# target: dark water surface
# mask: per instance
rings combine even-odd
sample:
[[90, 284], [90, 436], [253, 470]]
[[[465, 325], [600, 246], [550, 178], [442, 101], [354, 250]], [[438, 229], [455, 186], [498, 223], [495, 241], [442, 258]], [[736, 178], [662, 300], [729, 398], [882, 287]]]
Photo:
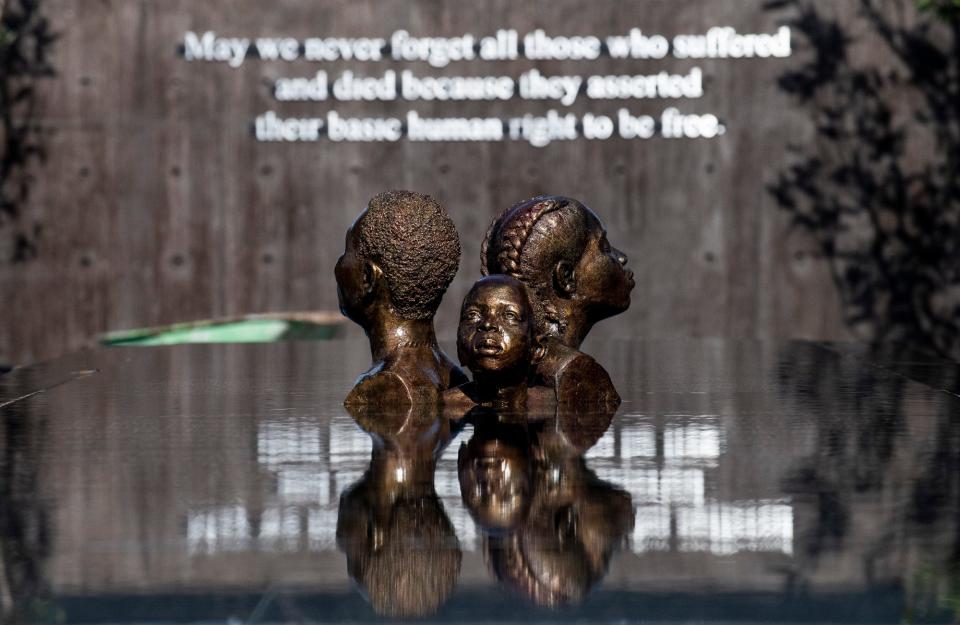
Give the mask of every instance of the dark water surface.
[[960, 366], [905, 351], [846, 345], [709, 341], [597, 342], [587, 348], [609, 371], [624, 401], [615, 415], [565, 414], [534, 423], [495, 424], [496, 417], [451, 422], [431, 413], [377, 430], [378, 415], [362, 415], [369, 436], [341, 404], [353, 381], [370, 363], [365, 342], [332, 342], [104, 349], [0, 375], [0, 608], [5, 622], [78, 623], [215, 622], [370, 622], [397, 615], [435, 622], [731, 622], [842, 623], [960, 622]]

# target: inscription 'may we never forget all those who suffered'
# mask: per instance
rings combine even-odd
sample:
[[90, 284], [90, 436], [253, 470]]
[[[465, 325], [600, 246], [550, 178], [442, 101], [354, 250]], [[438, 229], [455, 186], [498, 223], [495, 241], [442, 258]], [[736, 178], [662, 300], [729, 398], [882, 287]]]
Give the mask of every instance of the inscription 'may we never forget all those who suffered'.
[[697, 100], [705, 95], [705, 71], [697, 65], [631, 74], [602, 71], [585, 75], [581, 71], [547, 74], [534, 67], [514, 75], [476, 72], [471, 75], [432, 75], [395, 65], [421, 63], [439, 69], [455, 62], [545, 60], [602, 63], [603, 59], [685, 60], [718, 59], [777, 59], [791, 56], [791, 28], [783, 25], [768, 33], [741, 33], [729, 26], [714, 26], [701, 33], [666, 36], [631, 27], [625, 34], [557, 36], [538, 29], [522, 35], [514, 29], [500, 29], [488, 36], [419, 37], [398, 29], [388, 37], [226, 37], [211, 31], [184, 33], [182, 51], [184, 60], [220, 63], [238, 69], [250, 59], [271, 62], [313, 62], [393, 63], [392, 67], [372, 72], [353, 69], [330, 71], [322, 68], [304, 76], [283, 76], [273, 79], [271, 97], [279, 103], [304, 102], [505, 102], [513, 99], [543, 101], [554, 107], [540, 113], [426, 117], [413, 110], [390, 115], [353, 117], [332, 109], [319, 116], [288, 116], [271, 109], [256, 116], [252, 127], [256, 140], [285, 142], [329, 140], [335, 142], [452, 141], [489, 141], [522, 140], [540, 148], [554, 141], [586, 140], [670, 138], [711, 139], [724, 135], [726, 128], [719, 115], [711, 112], [684, 112], [677, 106], [667, 106], [657, 114], [640, 114], [622, 107], [614, 111], [564, 112], [581, 99], [592, 101], [657, 100]]

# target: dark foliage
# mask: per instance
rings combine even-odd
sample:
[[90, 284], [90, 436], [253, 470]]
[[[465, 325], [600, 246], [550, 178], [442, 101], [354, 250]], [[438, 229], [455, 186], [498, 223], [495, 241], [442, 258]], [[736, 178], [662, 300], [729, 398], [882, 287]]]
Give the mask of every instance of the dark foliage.
[[41, 226], [24, 219], [23, 208], [28, 199], [33, 181], [28, 167], [34, 160], [44, 160], [44, 152], [34, 114], [36, 97], [34, 85], [38, 79], [54, 75], [48, 56], [55, 37], [51, 32], [48, 21], [40, 12], [40, 0], [8, 0], [0, 5], [0, 140], [2, 147], [0, 160], [0, 262], [23, 262], [35, 256], [37, 240], [41, 234]]
[[[841, 294], [847, 323], [866, 338], [878, 341], [900, 341], [960, 359], [960, 6], [953, 0], [930, 0], [924, 3], [857, 1], [866, 30], [852, 34], [846, 26], [824, 15], [811, 0], [778, 0], [766, 3], [769, 10], [788, 11], [791, 28], [807, 45], [798, 46], [807, 62], [781, 76], [779, 86], [810, 111], [818, 136], [816, 148], [790, 147], [794, 160], [768, 189], [795, 224], [815, 236]], [[877, 40], [882, 51], [874, 57], [891, 57], [884, 66], [855, 62], [849, 50], [862, 36]]]

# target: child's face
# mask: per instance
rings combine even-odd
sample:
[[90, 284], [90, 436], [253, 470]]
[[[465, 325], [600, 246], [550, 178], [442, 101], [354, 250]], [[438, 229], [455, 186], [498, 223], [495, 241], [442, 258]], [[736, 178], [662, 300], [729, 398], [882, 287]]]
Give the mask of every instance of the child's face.
[[532, 323], [529, 303], [522, 285], [518, 282], [505, 276], [490, 276], [477, 283], [468, 294], [463, 303], [458, 331], [458, 354], [460, 361], [472, 371], [504, 371], [528, 365], [532, 350]]
[[363, 260], [358, 252], [359, 230], [358, 226], [365, 215], [365, 210], [347, 231], [345, 239], [345, 249], [335, 265], [335, 273], [339, 305], [341, 313], [355, 322], [362, 325], [368, 315], [363, 302], [364, 289], [363, 282]]
[[504, 530], [516, 527], [524, 517], [529, 504], [531, 486], [530, 482], [529, 461], [524, 450], [506, 442], [494, 439], [480, 442], [472, 440], [461, 448], [458, 463], [458, 473], [463, 501], [478, 523], [486, 530]]
[[633, 272], [626, 268], [627, 259], [624, 253], [610, 245], [607, 239], [607, 234], [601, 223], [592, 212], [587, 211], [587, 221], [589, 232], [586, 247], [576, 267], [578, 296], [591, 304], [592, 309], [602, 318], [610, 316], [626, 310], [630, 304], [630, 296], [634, 285]]

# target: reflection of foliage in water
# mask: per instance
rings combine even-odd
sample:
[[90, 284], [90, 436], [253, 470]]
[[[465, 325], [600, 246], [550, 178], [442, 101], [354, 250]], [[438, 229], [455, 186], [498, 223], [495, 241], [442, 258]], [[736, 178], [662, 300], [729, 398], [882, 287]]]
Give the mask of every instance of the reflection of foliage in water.
[[46, 599], [47, 594], [42, 575], [43, 566], [50, 553], [49, 513], [38, 494], [39, 486], [39, 473], [36, 450], [38, 441], [45, 440], [46, 424], [43, 419], [33, 419], [21, 402], [5, 408], [0, 423], [0, 622], [13, 624], [24, 622], [37, 623], [62, 622], [57, 606]]
[[936, 548], [925, 550], [925, 565], [912, 580], [909, 606], [918, 621], [948, 609], [956, 623], [960, 623], [960, 421], [952, 412], [942, 411], [938, 418], [934, 447], [929, 452], [929, 464], [917, 477], [911, 503], [914, 523], [923, 528], [923, 536], [952, 535], [952, 549], [946, 551]]
[[[896, 63], [882, 67], [854, 62], [850, 48], [855, 39], [846, 25], [822, 14], [811, 0], [769, 0], [767, 9], [790, 9], [790, 25], [809, 45], [811, 56], [807, 63], [780, 76], [780, 87], [813, 113], [819, 146], [809, 154], [792, 145], [796, 159], [769, 188], [782, 208], [790, 213], [795, 225], [813, 234], [828, 262], [840, 291], [848, 324], [871, 340], [905, 340], [960, 358], [960, 105], [960, 4], [955, 0], [925, 0], [918, 11], [913, 3], [859, 0], [858, 7], [871, 37], [875, 37]], [[907, 101], [912, 108], [910, 118], [905, 117]]]
[[779, 367], [780, 385], [787, 398], [816, 419], [816, 453], [795, 466], [784, 480], [783, 488], [811, 511], [814, 522], [796, 535], [797, 552], [814, 562], [824, 553], [839, 552], [851, 548], [847, 541], [850, 533], [855, 499], [859, 496], [882, 491], [890, 479], [891, 466], [904, 430], [903, 398], [906, 380], [899, 377], [880, 379], [874, 367], [865, 367], [859, 359], [843, 358], [825, 349], [797, 343], [785, 346]]
[[41, 232], [40, 224], [24, 222], [22, 210], [29, 197], [32, 180], [28, 168], [31, 162], [44, 159], [44, 150], [39, 140], [36, 122], [34, 118], [36, 97], [34, 86], [36, 79], [53, 75], [53, 69], [48, 59], [49, 49], [55, 37], [50, 30], [48, 20], [40, 13], [40, 0], [8, 0], [0, 3], [0, 141], [2, 145], [0, 159], [0, 229], [5, 231], [0, 241], [0, 261], [22, 262], [36, 255], [36, 244]]
[[943, 615], [945, 611], [949, 612], [955, 623], [960, 623], [960, 565], [953, 563], [925, 562], [908, 582], [908, 600], [904, 617], [904, 623], [930, 622]]
[[[904, 622], [960, 622], [960, 427], [955, 400], [950, 393], [932, 390], [958, 388], [960, 367], [939, 366], [939, 359], [913, 355], [894, 346], [880, 345], [847, 351], [795, 343], [784, 346], [777, 371], [784, 399], [812, 417], [816, 426], [816, 452], [795, 465], [782, 484], [800, 515], [812, 521], [796, 527], [795, 547], [801, 575], [811, 575], [827, 561], [822, 556], [847, 551], [863, 557], [863, 570], [874, 572], [884, 565], [902, 575], [905, 588]], [[899, 502], [888, 507], [889, 515], [871, 531], [855, 525], [853, 520], [878, 501]], [[920, 378], [910, 372], [911, 364], [919, 365]]]

